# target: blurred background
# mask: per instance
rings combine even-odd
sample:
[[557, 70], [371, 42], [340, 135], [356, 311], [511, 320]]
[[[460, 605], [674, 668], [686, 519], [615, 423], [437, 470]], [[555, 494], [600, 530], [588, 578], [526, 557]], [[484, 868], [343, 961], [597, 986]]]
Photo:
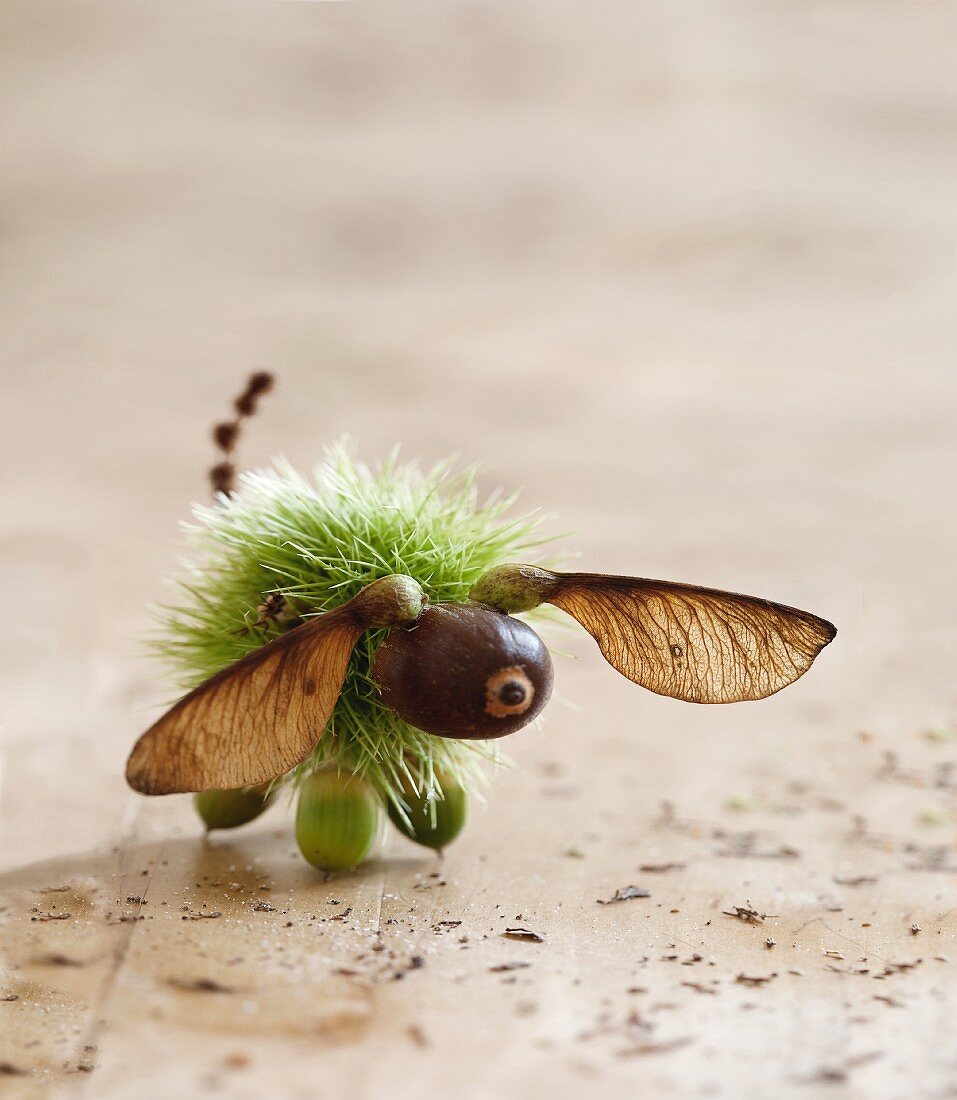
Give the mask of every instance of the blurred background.
[[[954, 720], [956, 377], [957, 93], [952, 58], [957, 12], [950, 3], [850, 2], [569, 3], [125, 3], [6, 0], [0, 11], [4, 127], [0, 165], [0, 595], [8, 627], [0, 639], [0, 867], [108, 845], [145, 809], [122, 785], [124, 753], [167, 692], [137, 642], [181, 550], [176, 524], [205, 493], [211, 427], [251, 369], [275, 370], [280, 384], [246, 434], [239, 459], [254, 466], [278, 452], [306, 468], [344, 431], [372, 463], [398, 441], [408, 456], [487, 462], [486, 487], [502, 484], [551, 514], [588, 570], [644, 574], [751, 592], [814, 610], [838, 623], [840, 635], [805, 680], [766, 706], [686, 710], [617, 681], [583, 642], [559, 672], [559, 687], [586, 715], [560, 709], [545, 731], [508, 746], [525, 770], [554, 756], [585, 786], [606, 766], [610, 812], [652, 813], [660, 796], [712, 809], [771, 774], [860, 795], [851, 811], [915, 822], [927, 807], [938, 815], [934, 842], [954, 838], [952, 794], [865, 789], [857, 735], [866, 730], [885, 749]], [[475, 826], [483, 845], [504, 846], [516, 822], [493, 792], [492, 813]], [[568, 828], [565, 805], [536, 802], [543, 837]], [[515, 776], [495, 791], [525, 791]]]

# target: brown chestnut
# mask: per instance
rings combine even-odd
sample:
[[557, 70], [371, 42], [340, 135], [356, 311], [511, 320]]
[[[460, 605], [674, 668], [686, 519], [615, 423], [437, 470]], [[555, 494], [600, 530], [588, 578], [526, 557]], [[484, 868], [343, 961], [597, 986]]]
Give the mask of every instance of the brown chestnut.
[[522, 620], [476, 604], [439, 604], [426, 608], [415, 626], [395, 628], [378, 649], [372, 672], [385, 702], [405, 720], [425, 732], [452, 738], [483, 739], [500, 737], [522, 728], [539, 714], [550, 696], [553, 676], [550, 655], [538, 634]]

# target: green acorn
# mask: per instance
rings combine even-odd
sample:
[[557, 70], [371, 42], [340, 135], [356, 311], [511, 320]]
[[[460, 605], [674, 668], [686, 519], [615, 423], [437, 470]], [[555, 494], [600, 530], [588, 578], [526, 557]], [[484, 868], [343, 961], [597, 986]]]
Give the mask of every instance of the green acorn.
[[331, 872], [354, 867], [364, 860], [372, 848], [378, 832], [380, 802], [371, 785], [357, 776], [330, 768], [313, 773], [303, 781], [300, 788], [296, 822], [296, 838], [304, 859], [321, 870]]
[[392, 802], [388, 802], [388, 814], [394, 825], [409, 839], [420, 844], [440, 851], [457, 837], [465, 825], [467, 816], [467, 794], [461, 785], [454, 779], [446, 774], [436, 773], [436, 783], [441, 790], [430, 798], [427, 791], [417, 793], [409, 789], [403, 790], [403, 799], [407, 807], [406, 821]]
[[221, 790], [209, 790], [194, 795], [194, 806], [209, 832], [218, 829], [230, 829], [246, 824], [260, 815], [274, 799], [276, 790], [269, 791], [270, 784], [266, 783], [251, 787]]

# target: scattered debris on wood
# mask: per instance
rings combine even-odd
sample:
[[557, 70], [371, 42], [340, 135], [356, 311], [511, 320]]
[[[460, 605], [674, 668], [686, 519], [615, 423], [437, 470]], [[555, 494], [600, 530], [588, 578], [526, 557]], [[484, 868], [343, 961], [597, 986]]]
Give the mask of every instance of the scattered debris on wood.
[[905, 869], [923, 871], [934, 873], [957, 874], [957, 863], [954, 859], [952, 846], [948, 844], [932, 845], [920, 845], [908, 842], [903, 849], [906, 853], [917, 857], [905, 863]]
[[852, 876], [843, 876], [836, 874], [833, 877], [833, 883], [844, 886], [855, 887], [867, 884], [877, 883], [881, 876], [864, 874]]
[[522, 927], [512, 927], [505, 930], [502, 935], [508, 938], [530, 942], [540, 943], [544, 942], [544, 936], [532, 930]]
[[899, 963], [886, 963], [885, 968], [882, 973], [875, 975], [875, 980], [882, 980], [901, 972], [908, 971], [915, 968], [921, 964], [923, 960], [919, 958], [911, 962]]
[[812, 1084], [830, 1084], [846, 1082], [854, 1069], [880, 1059], [884, 1056], [884, 1051], [872, 1051], [848, 1059], [842, 1066], [824, 1066], [813, 1073], [795, 1078], [799, 1083]]
[[749, 899], [744, 906], [733, 905], [732, 910], [725, 910], [721, 912], [725, 915], [740, 920], [746, 923], [757, 924], [763, 924], [765, 920], [775, 918], [776, 914], [763, 913], [754, 908]]
[[626, 1058], [670, 1053], [688, 1046], [695, 1041], [691, 1035], [679, 1038], [659, 1041], [645, 1040], [617, 1052], [617, 1057]]
[[598, 904], [604, 905], [608, 905], [634, 899], [648, 898], [651, 897], [651, 891], [634, 885], [630, 885], [617, 889], [612, 897], [607, 899], [597, 899]]
[[715, 850], [715, 855], [728, 858], [777, 860], [778, 859], [797, 859], [801, 857], [801, 851], [788, 844], [779, 844], [769, 847], [760, 847], [761, 835], [755, 831], [733, 832], [718, 828], [712, 831], [713, 838], [721, 842]]

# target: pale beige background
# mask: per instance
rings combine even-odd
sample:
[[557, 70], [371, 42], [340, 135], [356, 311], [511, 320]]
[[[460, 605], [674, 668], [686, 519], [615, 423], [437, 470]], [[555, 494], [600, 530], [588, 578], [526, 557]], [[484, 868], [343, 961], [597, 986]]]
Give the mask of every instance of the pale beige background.
[[[813, 2], [463, 4], [107, 3], [7, 0], [0, 11], [3, 64], [0, 581], [6, 626], [0, 644], [0, 998], [0, 1058], [0, 1091], [9, 1096], [467, 1096], [952, 1096], [957, 1091], [954, 741], [954, 559], [957, 111], [952, 4]], [[122, 784], [124, 754], [167, 691], [136, 644], [180, 550], [175, 525], [204, 489], [208, 429], [246, 371], [266, 365], [282, 378], [243, 451], [251, 464], [279, 451], [307, 467], [325, 442], [348, 430], [372, 461], [397, 440], [427, 461], [456, 450], [571, 529], [584, 566], [738, 588], [815, 609], [839, 624], [840, 636], [802, 683], [765, 703], [705, 710], [657, 698], [616, 678], [584, 640], [566, 640], [558, 690], [582, 709], [552, 705], [544, 728], [510, 740], [517, 768], [502, 777], [440, 868], [394, 836], [363, 872], [325, 885], [297, 858], [284, 812], [205, 846], [185, 799], [147, 803]], [[721, 915], [747, 899], [771, 917], [760, 927]], [[634, 882], [653, 897], [604, 908], [595, 902]], [[512, 943], [499, 935], [507, 922], [540, 930], [544, 944]], [[186, 990], [174, 983], [209, 979], [232, 992]], [[204, 905], [222, 917], [182, 921]], [[655, 824], [666, 799], [678, 820]]]

